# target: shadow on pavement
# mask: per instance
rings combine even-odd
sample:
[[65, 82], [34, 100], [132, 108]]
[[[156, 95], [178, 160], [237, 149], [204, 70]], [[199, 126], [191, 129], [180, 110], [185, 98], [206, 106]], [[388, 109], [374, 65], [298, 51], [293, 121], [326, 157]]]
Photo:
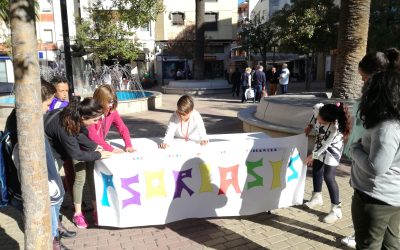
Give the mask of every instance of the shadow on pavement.
[[[20, 249], [19, 243], [13, 238], [9, 235], [8, 235], [3, 227], [8, 225], [1, 225], [0, 228], [0, 249]], [[23, 223], [22, 214], [16, 209], [10, 206], [5, 207], [0, 209], [0, 213], [1, 213], [13, 219], [17, 222], [19, 228], [23, 233], [24, 231], [24, 227]]]
[[[260, 220], [260, 215], [252, 217], [247, 218], [247, 220], [257, 223], [269, 226], [293, 234], [304, 237], [304, 238], [320, 242], [326, 245], [337, 248], [343, 248], [340, 241], [343, 236], [339, 234], [318, 226], [309, 224], [301, 221], [286, 217], [274, 214], [270, 214], [268, 218], [264, 218]], [[320, 235], [313, 232], [313, 231], [317, 231], [325, 235], [334, 237], [335, 239], [334, 241], [327, 239]]]

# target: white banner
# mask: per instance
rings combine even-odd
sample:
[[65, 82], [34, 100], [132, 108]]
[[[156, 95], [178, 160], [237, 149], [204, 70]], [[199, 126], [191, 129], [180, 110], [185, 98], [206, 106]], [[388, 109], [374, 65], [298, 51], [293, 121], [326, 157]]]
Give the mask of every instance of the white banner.
[[[111, 158], [97, 161], [95, 165], [95, 180], [98, 215], [98, 222], [100, 226], [129, 227], [165, 224], [174, 221], [190, 218], [249, 215], [279, 208], [302, 204], [303, 200], [306, 171], [303, 161], [306, 157], [307, 139], [304, 134], [285, 138], [268, 138], [264, 133], [249, 133], [243, 134], [210, 135], [210, 143], [205, 146], [181, 140], [177, 140], [166, 150], [158, 149], [158, 144], [162, 141], [157, 138], [146, 138], [132, 139], [133, 146], [138, 152], [116, 155]], [[114, 146], [123, 144], [122, 140], [113, 140]]]

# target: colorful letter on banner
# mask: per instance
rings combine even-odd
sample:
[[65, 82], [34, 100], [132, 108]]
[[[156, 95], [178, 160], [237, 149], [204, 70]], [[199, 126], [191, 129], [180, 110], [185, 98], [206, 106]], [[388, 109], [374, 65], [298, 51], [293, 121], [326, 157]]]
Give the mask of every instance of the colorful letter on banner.
[[273, 176], [271, 186], [271, 190], [277, 188], [281, 187], [281, 175], [280, 177], [282, 165], [282, 161], [278, 161], [274, 162], [270, 161], [270, 163], [272, 167]]
[[[233, 186], [236, 192], [237, 193], [241, 193], [241, 191], [238, 182], [238, 169], [239, 165], [237, 165], [227, 168], [225, 168], [219, 167], [220, 175], [220, 187], [218, 195], [225, 194], [226, 194], [228, 188], [231, 184]], [[231, 178], [227, 180], [227, 176], [229, 172], [231, 174]]]
[[194, 193], [183, 181], [184, 178], [191, 178], [192, 176], [191, 171], [193, 170], [191, 169], [187, 169], [189, 170], [179, 171], [173, 171], [173, 173], [175, 180], [176, 185], [174, 195], [174, 199], [176, 198], [180, 198], [183, 190], [184, 189], [187, 191], [190, 196]]
[[113, 178], [113, 175], [107, 175], [101, 172], [101, 174], [103, 182], [103, 193], [101, 202], [103, 206], [107, 206], [109, 207], [110, 205], [108, 197], [108, 195], [107, 191], [108, 187], [111, 187], [115, 189], [112, 178]]
[[132, 196], [131, 198], [124, 200], [122, 200], [122, 208], [124, 208], [129, 205], [135, 204], [137, 205], [141, 205], [140, 194], [140, 193], [134, 190], [130, 187], [130, 184], [137, 183], [139, 183], [139, 179], [137, 174], [136, 176], [135, 176], [128, 178], [121, 178], [121, 187], [129, 192]]
[[292, 171], [292, 175], [289, 176], [287, 180], [287, 182], [289, 182], [294, 179], [297, 179], [298, 177], [298, 173], [294, 167], [293, 163], [297, 161], [298, 160], [300, 160], [300, 156], [298, 153], [295, 157], [291, 157], [290, 159], [288, 168]]
[[207, 192], [213, 192], [213, 187], [211, 183], [211, 179], [210, 175], [211, 169], [209, 165], [204, 163], [201, 163], [199, 166], [201, 177], [201, 186], [199, 191], [200, 193]]
[[263, 166], [263, 159], [260, 159], [260, 160], [252, 162], [253, 161], [246, 161], [247, 173], [255, 178], [255, 180], [247, 183], [247, 188], [248, 190], [255, 187], [259, 186], [263, 186], [263, 177], [255, 173], [254, 169], [258, 168]]
[[164, 197], [168, 196], [166, 194], [164, 182], [164, 170], [160, 170], [162, 171], [154, 172], [144, 172], [145, 177], [146, 181], [146, 190], [147, 188], [146, 198], [149, 199], [155, 197]]

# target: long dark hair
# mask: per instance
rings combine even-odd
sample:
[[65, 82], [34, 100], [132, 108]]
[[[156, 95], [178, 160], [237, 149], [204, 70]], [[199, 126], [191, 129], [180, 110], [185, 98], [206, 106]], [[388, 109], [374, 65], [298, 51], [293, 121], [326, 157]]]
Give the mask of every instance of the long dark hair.
[[60, 113], [60, 120], [63, 127], [65, 128], [69, 135], [75, 135], [79, 134], [82, 120], [92, 119], [100, 116], [104, 113], [101, 105], [97, 101], [92, 98], [86, 98], [82, 101], [80, 101], [80, 97], [73, 97], [70, 101], [69, 105], [63, 109]]
[[398, 70], [400, 70], [400, 52], [398, 49], [394, 48], [390, 48], [386, 50], [385, 53], [389, 61], [389, 69]]
[[326, 104], [320, 108], [319, 113], [319, 117], [320, 115], [321, 119], [327, 122], [334, 123], [332, 122], [338, 121], [339, 129], [339, 133], [340, 131], [343, 135], [344, 139], [347, 139], [351, 129], [351, 122], [350, 113], [347, 106], [340, 102], [341, 103], [333, 104]]
[[371, 128], [384, 121], [393, 119], [400, 120], [400, 73], [396, 70], [390, 70], [385, 72], [381, 72], [374, 75], [364, 92], [361, 98], [358, 113], [363, 122], [363, 126], [367, 129]]
[[372, 75], [378, 72], [385, 71], [388, 67], [390, 62], [389, 61], [388, 57], [382, 52], [371, 52], [367, 54], [366, 54], [359, 63], [358, 66], [363, 72], [369, 75]]

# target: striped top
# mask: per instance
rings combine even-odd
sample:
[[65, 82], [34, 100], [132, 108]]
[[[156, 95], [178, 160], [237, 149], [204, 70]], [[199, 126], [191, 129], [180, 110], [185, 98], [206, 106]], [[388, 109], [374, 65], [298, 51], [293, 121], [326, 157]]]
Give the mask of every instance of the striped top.
[[316, 131], [316, 140], [312, 154], [314, 159], [318, 159], [325, 164], [332, 166], [338, 166], [339, 164], [343, 149], [343, 134], [338, 131], [338, 125], [337, 121], [334, 123], [325, 124], [323, 125], [315, 121], [314, 127]]

